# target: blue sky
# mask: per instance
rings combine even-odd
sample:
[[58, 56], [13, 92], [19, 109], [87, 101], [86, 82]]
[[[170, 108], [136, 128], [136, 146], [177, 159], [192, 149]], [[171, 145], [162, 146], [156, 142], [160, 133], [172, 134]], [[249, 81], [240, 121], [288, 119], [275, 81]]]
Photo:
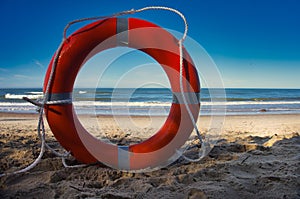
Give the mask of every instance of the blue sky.
[[[63, 29], [68, 22], [78, 18], [107, 15], [132, 8], [138, 9], [145, 6], [154, 5], [169, 6], [177, 9], [184, 13], [189, 23], [189, 36], [201, 44], [215, 62], [220, 72], [226, 87], [259, 88], [300, 88], [300, 2], [296, 0], [236, 0], [220, 1], [170, 0], [158, 1], [140, 0], [88, 1], [67, 0], [63, 1], [55, 0], [48, 1], [22, 0], [2, 0], [0, 4], [1, 29], [0, 34], [0, 88], [17, 87], [42, 87], [44, 76], [50, 60], [61, 40]], [[166, 28], [183, 32], [183, 25], [179, 17], [164, 11], [148, 11], [129, 17], [137, 17], [146, 19]], [[141, 53], [134, 52], [124, 56], [122, 62], [117, 60], [102, 81], [102, 86], [109, 87], [115, 83], [107, 81], [123, 76], [118, 68], [126, 62], [128, 71], [132, 62], [141, 64], [149, 62], [149, 58]], [[141, 81], [147, 78], [156, 80], [164, 77], [160, 69], [157, 65], [154, 71], [146, 67], [142, 72], [138, 70], [132, 71], [133, 79]], [[86, 81], [91, 79], [87, 70], [81, 72], [80, 76], [84, 86]], [[101, 61], [101, 56], [90, 61], [92, 66]], [[132, 87], [128, 81], [122, 85]], [[69, 33], [80, 26], [76, 25]], [[147, 74], [153, 73], [157, 76]]]

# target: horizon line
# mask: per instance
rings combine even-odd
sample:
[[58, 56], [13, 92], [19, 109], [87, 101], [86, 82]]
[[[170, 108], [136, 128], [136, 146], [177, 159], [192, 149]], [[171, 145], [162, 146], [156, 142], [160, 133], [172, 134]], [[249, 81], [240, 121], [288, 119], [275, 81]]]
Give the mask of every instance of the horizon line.
[[[292, 87], [285, 87], [287, 88], [279, 87], [280, 88], [272, 87], [222, 87], [224, 88], [218, 87], [211, 88], [207, 87], [201, 87], [201, 89], [300, 89], [300, 88]], [[142, 88], [128, 87], [120, 87], [122, 88], [108, 87], [74, 87], [74, 89], [140, 89]], [[0, 86], [0, 89], [43, 89], [43, 87], [5, 87], [1, 88]], [[170, 89], [170, 88], [152, 87], [147, 87], [145, 88], [142, 89]]]

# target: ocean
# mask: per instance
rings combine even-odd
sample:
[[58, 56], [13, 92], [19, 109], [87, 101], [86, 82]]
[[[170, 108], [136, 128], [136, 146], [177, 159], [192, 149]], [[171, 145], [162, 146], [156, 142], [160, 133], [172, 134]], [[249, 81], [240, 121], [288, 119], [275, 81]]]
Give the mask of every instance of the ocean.
[[[168, 115], [172, 99], [172, 92], [166, 88], [150, 88], [128, 89], [97, 88], [98, 89], [86, 88], [76, 88], [73, 92], [73, 103], [77, 114], [115, 115], [152, 115], [163, 116]], [[268, 114], [300, 114], [300, 89], [225, 89], [226, 97], [216, 95], [210, 96], [218, 89], [208, 89], [202, 88], [200, 94], [201, 108], [200, 115], [222, 114], [231, 115], [245, 115]], [[33, 99], [40, 99], [43, 95], [41, 88], [12, 88], [8, 89], [0, 89], [0, 112], [23, 113], [37, 113], [37, 107], [23, 100], [22, 97], [27, 97]]]

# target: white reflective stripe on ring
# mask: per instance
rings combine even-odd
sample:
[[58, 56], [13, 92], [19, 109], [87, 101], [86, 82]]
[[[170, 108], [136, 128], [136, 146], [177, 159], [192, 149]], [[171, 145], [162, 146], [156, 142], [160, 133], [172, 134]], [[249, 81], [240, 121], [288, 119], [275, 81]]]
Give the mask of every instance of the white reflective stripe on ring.
[[48, 93], [47, 98], [47, 103], [51, 104], [53, 103], [62, 101], [72, 103], [72, 92], [68, 92], [66, 93]]
[[126, 18], [117, 18], [116, 32], [117, 40], [117, 45], [120, 46], [128, 46], [128, 19]]
[[129, 147], [127, 146], [118, 146], [118, 168], [122, 170], [130, 170], [130, 156]]

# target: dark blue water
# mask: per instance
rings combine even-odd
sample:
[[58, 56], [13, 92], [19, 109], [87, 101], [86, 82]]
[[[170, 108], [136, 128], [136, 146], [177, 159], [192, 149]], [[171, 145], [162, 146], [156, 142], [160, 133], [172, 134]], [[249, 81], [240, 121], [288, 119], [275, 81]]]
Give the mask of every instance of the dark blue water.
[[[167, 115], [173, 98], [172, 93], [168, 88], [150, 88], [128, 89], [117, 89], [107, 88], [85, 89], [74, 89], [73, 94], [73, 103], [78, 114], [96, 114], [113, 115], [111, 114], [125, 115], [129, 114], [134, 115]], [[300, 89], [225, 89], [226, 96], [222, 94], [222, 90], [214, 89], [202, 89], [200, 94], [201, 104], [201, 115], [220, 114], [238, 115], [249, 114], [300, 114]], [[29, 88], [27, 89], [0, 89], [0, 112], [31, 113], [36, 112], [36, 107], [22, 100], [23, 96], [34, 99], [42, 98], [42, 89], [38, 88]]]

